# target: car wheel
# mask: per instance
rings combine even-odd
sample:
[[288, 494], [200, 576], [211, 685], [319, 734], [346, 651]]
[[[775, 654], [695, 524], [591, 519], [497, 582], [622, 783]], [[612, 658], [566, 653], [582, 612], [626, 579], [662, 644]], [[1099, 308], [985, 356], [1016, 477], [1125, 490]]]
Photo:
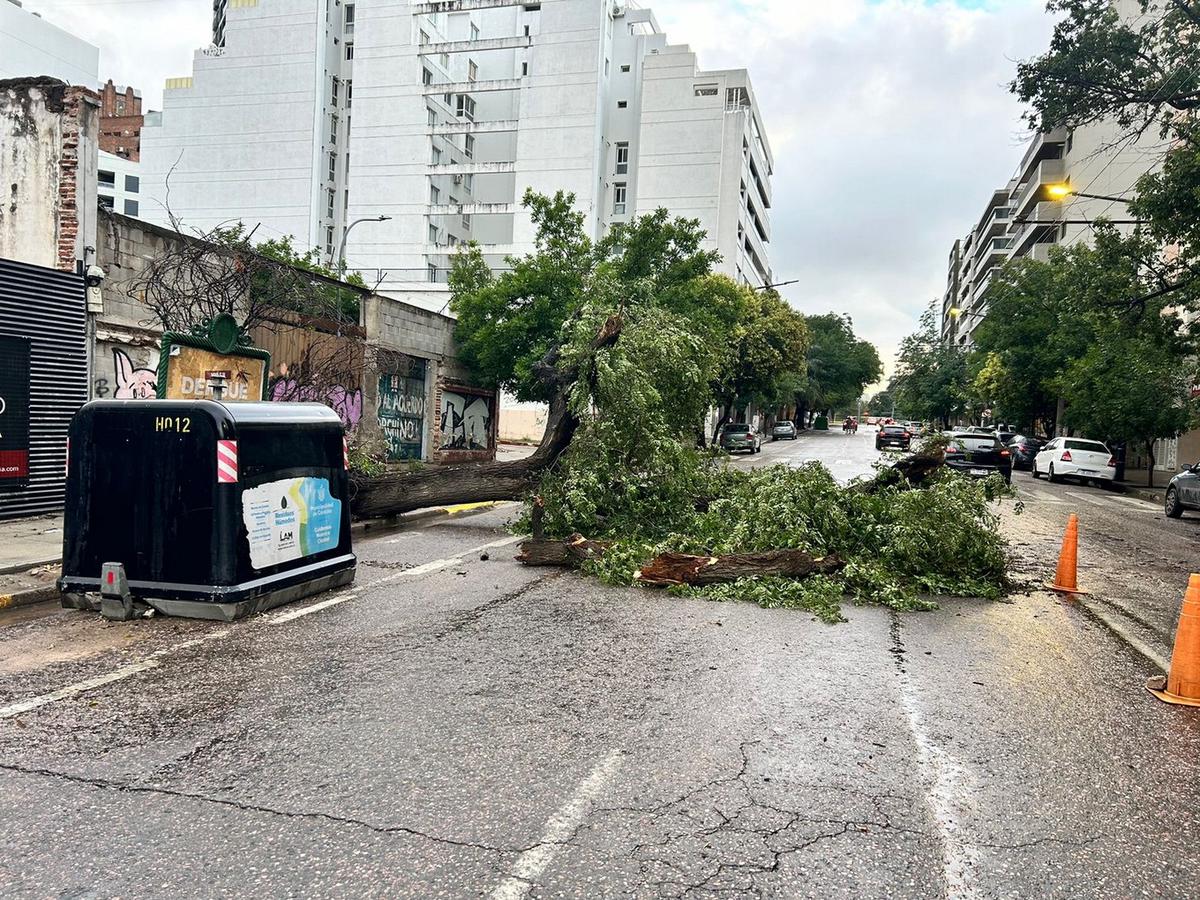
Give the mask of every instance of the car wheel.
[[1164, 498], [1164, 511], [1167, 517], [1177, 519], [1181, 517], [1183, 512], [1183, 506], [1179, 500], [1177, 491], [1175, 487], [1169, 487]]
[[1048, 475], [1048, 480], [1053, 483], [1057, 483], [1062, 480], [1057, 476], [1056, 476], [1053, 463], [1049, 466]]

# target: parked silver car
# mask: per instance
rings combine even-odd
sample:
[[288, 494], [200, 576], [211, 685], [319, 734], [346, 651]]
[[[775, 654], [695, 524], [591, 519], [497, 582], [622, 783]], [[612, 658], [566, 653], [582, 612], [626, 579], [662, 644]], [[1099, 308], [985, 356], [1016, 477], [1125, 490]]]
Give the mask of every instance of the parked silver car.
[[790, 421], [781, 421], [774, 424], [771, 433], [772, 439], [777, 441], [783, 439], [795, 440], [797, 437], [797, 430], [795, 424]]

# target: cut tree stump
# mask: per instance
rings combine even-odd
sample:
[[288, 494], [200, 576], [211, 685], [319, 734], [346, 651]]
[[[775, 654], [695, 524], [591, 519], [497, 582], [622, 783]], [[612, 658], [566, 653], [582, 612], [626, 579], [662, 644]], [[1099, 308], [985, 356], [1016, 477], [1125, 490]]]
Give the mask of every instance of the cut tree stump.
[[535, 538], [522, 542], [516, 560], [527, 566], [559, 566], [577, 568], [585, 561], [600, 558], [612, 543], [608, 541], [597, 541], [589, 540], [576, 533], [563, 540]]
[[741, 577], [774, 576], [794, 578], [833, 574], [842, 569], [846, 563], [837, 556], [815, 557], [801, 550], [776, 550], [767, 552], [714, 556], [700, 556], [678, 553], [663, 553], [641, 569], [635, 579], [642, 583], [655, 586], [693, 585], [700, 586], [731, 582]]

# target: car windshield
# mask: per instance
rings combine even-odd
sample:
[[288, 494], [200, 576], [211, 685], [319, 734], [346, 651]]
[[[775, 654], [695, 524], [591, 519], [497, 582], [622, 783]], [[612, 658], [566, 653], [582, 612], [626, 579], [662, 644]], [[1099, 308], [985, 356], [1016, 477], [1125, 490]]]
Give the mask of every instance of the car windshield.
[[1065, 443], [1065, 449], [1072, 450], [1087, 451], [1108, 454], [1110, 450], [1103, 444], [1098, 442], [1083, 440], [1074, 440], [1068, 439]]

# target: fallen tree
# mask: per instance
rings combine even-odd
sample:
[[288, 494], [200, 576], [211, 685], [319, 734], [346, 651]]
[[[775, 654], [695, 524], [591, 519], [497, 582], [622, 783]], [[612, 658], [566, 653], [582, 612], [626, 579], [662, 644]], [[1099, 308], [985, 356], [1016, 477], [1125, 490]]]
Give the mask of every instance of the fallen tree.
[[782, 577], [797, 579], [818, 575], [832, 575], [844, 568], [845, 563], [835, 555], [817, 558], [802, 550], [775, 550], [759, 553], [730, 554], [721, 556], [702, 556], [680, 553], [662, 553], [641, 568], [634, 579], [639, 583], [654, 586], [703, 586], [734, 582], [741, 578], [760, 577]]

